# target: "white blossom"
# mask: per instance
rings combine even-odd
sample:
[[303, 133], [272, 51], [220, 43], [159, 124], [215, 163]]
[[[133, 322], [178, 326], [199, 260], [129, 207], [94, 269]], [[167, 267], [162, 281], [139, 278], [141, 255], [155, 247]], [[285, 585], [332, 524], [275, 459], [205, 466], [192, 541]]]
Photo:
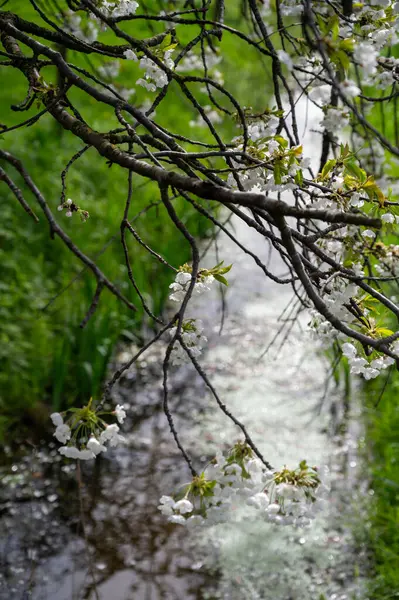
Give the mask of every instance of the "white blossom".
[[134, 51], [130, 49], [126, 49], [123, 54], [126, 59], [129, 60], [138, 61], [138, 58]]
[[355, 192], [351, 194], [350, 205], [357, 208], [361, 208], [364, 204], [364, 200], [361, 197], [359, 192]]
[[293, 66], [292, 58], [290, 56], [286, 51], [282, 50], [277, 50], [277, 55], [280, 61], [286, 65], [289, 70], [292, 70]]
[[266, 509], [266, 512], [270, 515], [277, 515], [280, 511], [280, 505], [277, 503], [272, 503], [274, 504], [270, 504]]
[[395, 216], [391, 213], [386, 213], [381, 216], [381, 221], [385, 223], [391, 224], [395, 222]]
[[329, 107], [326, 111], [323, 119], [320, 124], [328, 131], [334, 134], [339, 131], [345, 127], [349, 124], [349, 114], [344, 110], [339, 108]]
[[[156, 63], [147, 56], [143, 56], [140, 60], [139, 66], [145, 71], [145, 77], [138, 79], [136, 83], [144, 87], [149, 91], [155, 91], [157, 87], [162, 88], [166, 86], [168, 82], [168, 78], [166, 72], [159, 67]], [[163, 61], [164, 65], [169, 69], [173, 70], [174, 66], [174, 62], [171, 58], [172, 50], [167, 50], [164, 54]]]
[[[191, 273], [183, 272], [178, 272], [173, 283], [168, 287], [174, 291], [169, 297], [172, 301], [181, 302], [184, 298], [189, 288], [192, 279]], [[200, 276], [199, 280], [195, 283], [193, 293], [197, 295], [200, 295], [205, 292], [210, 290], [214, 279], [212, 275], [207, 276], [203, 277]]]
[[357, 351], [355, 346], [351, 343], [344, 343], [342, 347], [342, 354], [348, 358], [353, 358], [357, 355]]
[[164, 516], [169, 516], [173, 515], [173, 510], [175, 505], [175, 501], [171, 497], [164, 495], [160, 498], [160, 504], [158, 508]]
[[136, 0], [104, 0], [101, 8], [106, 12], [108, 17], [116, 18], [135, 14], [139, 4]]
[[361, 235], [366, 238], [370, 239], [374, 239], [376, 236], [375, 232], [371, 230], [367, 229], [363, 231]]
[[179, 515], [170, 515], [168, 519], [169, 522], [182, 525], [186, 525], [186, 520], [183, 516]]
[[175, 503], [173, 508], [181, 514], [184, 514], [189, 513], [193, 511], [193, 505], [190, 501], [186, 499], [181, 499], [183, 500], [180, 500]]
[[117, 418], [118, 422], [122, 424], [123, 423], [125, 418], [126, 418], [126, 412], [124, 409], [123, 405], [117, 405], [114, 412]]
[[87, 444], [87, 449], [92, 452], [96, 456], [102, 452], [106, 452], [107, 451], [106, 447], [99, 442], [93, 435], [89, 440]]
[[62, 425], [63, 423], [63, 418], [61, 414], [57, 412], [50, 414], [50, 417], [55, 427]]
[[340, 84], [340, 88], [344, 95], [350, 98], [353, 98], [359, 96], [361, 92], [360, 88], [352, 81], [350, 80], [345, 80]]
[[63, 446], [59, 448], [59, 453], [64, 456], [68, 458], [78, 459], [80, 454], [80, 451], [74, 446]]
[[56, 427], [56, 429], [54, 435], [59, 442], [64, 443], [68, 441], [70, 439], [71, 435], [71, 431], [69, 426], [65, 424], [61, 424]]
[[80, 450], [79, 453], [78, 458], [81, 460], [89, 460], [94, 459], [96, 455], [95, 456], [94, 452], [88, 449], [82, 449], [84, 450]]
[[112, 424], [107, 426], [105, 430], [100, 434], [99, 443], [103, 444], [108, 441], [110, 446], [113, 447], [125, 441], [125, 438], [119, 434], [119, 426], [116, 424]]

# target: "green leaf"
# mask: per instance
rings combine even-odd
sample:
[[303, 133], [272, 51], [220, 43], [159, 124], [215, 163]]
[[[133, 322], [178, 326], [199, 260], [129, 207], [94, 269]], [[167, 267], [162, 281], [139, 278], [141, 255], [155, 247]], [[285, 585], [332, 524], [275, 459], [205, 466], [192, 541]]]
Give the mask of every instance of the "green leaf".
[[276, 135], [278, 136], [274, 136], [274, 139], [284, 148], [286, 148], [288, 145], [288, 141], [284, 138], [282, 136]]
[[377, 327], [376, 330], [377, 333], [382, 335], [383, 336], [389, 336], [393, 334], [393, 331], [387, 328], [381, 327]]
[[167, 34], [166, 34], [160, 46], [161, 49], [165, 49], [170, 45], [172, 41], [172, 37], [170, 33], [169, 33]]
[[358, 166], [355, 162], [351, 160], [345, 163], [345, 166], [348, 171], [363, 183], [367, 178], [366, 172]]
[[348, 56], [344, 51], [340, 50], [337, 50], [332, 53], [331, 53], [330, 57], [331, 61], [339, 67], [341, 67], [346, 71], [349, 69], [350, 65], [350, 61]]
[[274, 179], [276, 184], [281, 184], [282, 180], [282, 174], [281, 163], [280, 161], [276, 161], [274, 167]]
[[346, 39], [341, 41], [340, 45], [340, 49], [344, 51], [347, 51], [352, 52], [354, 48], [354, 40], [350, 38], [348, 38]]
[[228, 281], [223, 276], [219, 274], [215, 274], [214, 277], [215, 279], [221, 283], [226, 286], [228, 286]]
[[336, 161], [335, 159], [331, 159], [327, 161], [322, 170], [321, 173], [322, 178], [324, 179], [328, 174], [336, 165]]
[[233, 265], [234, 264], [230, 264], [230, 265], [219, 270], [219, 274], [224, 274], [230, 271]]
[[339, 20], [337, 15], [334, 15], [331, 20], [330, 24], [331, 32], [331, 36], [334, 41], [338, 39], [339, 33]]
[[302, 170], [300, 170], [296, 172], [295, 177], [295, 182], [300, 186], [304, 185], [303, 184], [303, 174]]

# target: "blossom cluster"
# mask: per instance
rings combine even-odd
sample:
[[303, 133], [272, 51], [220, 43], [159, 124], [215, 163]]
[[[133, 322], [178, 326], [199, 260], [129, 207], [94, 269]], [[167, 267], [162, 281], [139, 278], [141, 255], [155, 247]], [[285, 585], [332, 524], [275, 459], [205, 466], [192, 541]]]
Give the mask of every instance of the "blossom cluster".
[[[288, 147], [288, 141], [280, 135], [275, 135], [280, 121], [279, 115], [274, 112], [269, 112], [264, 115], [262, 119], [251, 120], [247, 128], [250, 141], [247, 148], [247, 153], [253, 157], [254, 161], [249, 170], [247, 161], [232, 160], [233, 167], [240, 176], [242, 187], [247, 191], [262, 193], [267, 193], [271, 191], [276, 191], [280, 192], [297, 189], [299, 184], [303, 181], [303, 171], [309, 167], [310, 159], [303, 156], [303, 146]], [[231, 172], [228, 177], [228, 182], [231, 187], [236, 188], [237, 184], [234, 176]], [[240, 137], [233, 140], [237, 145], [237, 150], [243, 150], [243, 141]], [[256, 166], [261, 162], [263, 166]]]
[[[65, 412], [72, 413], [65, 423], [62, 414], [58, 412], [51, 414], [51, 420], [56, 428], [54, 434], [57, 440], [64, 445], [59, 448], [59, 453], [68, 458], [87, 460], [94, 459], [99, 453], [107, 451], [106, 442], [111, 447], [115, 446], [124, 441], [124, 437], [119, 434], [119, 427], [116, 423], [107, 424], [100, 416], [108, 413], [103, 412], [99, 413], [92, 410], [92, 403], [91, 399], [88, 405], [80, 409], [73, 408]], [[122, 405], [117, 405], [112, 414], [116, 416], [118, 422], [123, 423], [126, 417], [126, 413]]]
[[72, 199], [69, 198], [64, 202], [58, 205], [57, 210], [61, 212], [65, 207], [66, 211], [65, 216], [71, 218], [74, 212], [78, 213], [84, 223], [90, 216], [88, 211], [82, 209], [74, 203]]
[[103, 12], [109, 17], [115, 18], [133, 15], [136, 11], [139, 6], [138, 2], [134, 0], [103, 0], [100, 6]]
[[204, 59], [208, 71], [212, 69], [221, 62], [222, 56], [215, 51], [208, 47], [206, 47], [204, 51], [204, 58], [200, 55], [192, 51], [188, 52], [178, 66], [177, 71], [183, 72], [187, 72], [195, 70], [204, 70]]
[[[196, 295], [201, 295], [205, 292], [210, 290], [212, 285], [215, 280], [225, 285], [228, 285], [228, 283], [224, 276], [224, 275], [230, 271], [232, 264], [224, 268], [223, 261], [210, 269], [201, 268], [197, 275], [196, 283], [194, 284], [193, 293]], [[175, 280], [169, 287], [173, 292], [169, 297], [170, 300], [177, 302], [182, 302], [190, 286], [192, 278], [192, 268], [187, 264], [182, 265], [176, 275]]]
[[[349, 118], [348, 108], [340, 97], [331, 104], [333, 87], [339, 88], [340, 95], [344, 96], [347, 100], [352, 101], [362, 93], [362, 86], [367, 85], [386, 90], [398, 80], [397, 67], [399, 63], [398, 59], [386, 55], [388, 45], [393, 45], [398, 42], [399, 3], [394, 0], [379, 0], [375, 2], [354, 2], [352, 13], [348, 16], [340, 15], [338, 11], [332, 11], [326, 2], [313, 2], [317, 23], [320, 30], [321, 50], [314, 52], [315, 50], [290, 53], [285, 50], [277, 50], [278, 60], [287, 66], [289, 72], [295, 72], [295, 77], [305, 86], [310, 88], [309, 97], [315, 102], [323, 107], [324, 115], [320, 125], [334, 136], [348, 124]], [[303, 11], [305, 4], [302, 0], [283, 0], [278, 4], [281, 16], [299, 16]], [[351, 78], [355, 73], [351, 66], [356, 65], [356, 82]], [[328, 77], [335, 78], [334, 84], [328, 84]]]
[[[139, 78], [136, 83], [141, 86], [152, 92], [156, 91], [157, 88], [162, 88], [166, 86], [168, 82], [168, 78], [166, 72], [159, 67], [155, 62], [146, 56], [144, 56], [139, 60], [133, 50], [129, 49], [124, 52], [124, 55], [127, 60], [139, 61], [139, 65], [141, 69], [145, 70], [145, 74], [144, 78]], [[174, 68], [174, 62], [171, 57], [173, 52], [173, 48], [166, 50], [163, 54], [162, 61], [166, 68], [173, 70]]]
[[96, 41], [98, 36], [98, 28], [94, 22], [90, 18], [85, 24], [82, 20], [82, 17], [70, 10], [64, 14], [64, 19], [63, 26], [65, 30], [79, 39], [90, 44]]
[[[342, 346], [342, 353], [348, 360], [350, 367], [350, 372], [353, 374], [362, 374], [366, 380], [374, 379], [379, 375], [381, 371], [396, 363], [392, 357], [384, 355], [380, 355], [376, 358], [374, 358], [370, 361], [359, 355], [358, 351], [354, 344], [346, 342]], [[392, 346], [392, 352], [397, 353], [399, 352], [399, 342], [395, 342]]]
[[[204, 344], [207, 342], [207, 338], [202, 334], [204, 328], [201, 320], [190, 319], [183, 322], [181, 330], [181, 336], [183, 343], [187, 346], [194, 357], [197, 357], [201, 355]], [[189, 362], [189, 357], [181, 344], [178, 341], [173, 347], [171, 355], [171, 360], [172, 364], [177, 366]], [[168, 330], [172, 339], [175, 337], [177, 330], [177, 325]]]
[[[169, 297], [170, 300], [177, 302], [182, 302], [189, 288], [192, 278], [191, 272], [179, 271], [176, 276], [174, 282], [168, 287], [174, 292]], [[210, 291], [212, 283], [214, 282], [214, 278], [211, 274], [207, 276], [199, 276], [197, 281], [194, 286], [194, 293], [197, 295], [201, 295], [206, 291]]]
[[285, 467], [279, 471], [268, 470], [246, 443], [237, 442], [226, 458], [221, 455], [214, 459], [201, 475], [196, 477], [187, 485], [181, 498], [176, 500], [169, 496], [162, 496], [158, 507], [162, 514], [166, 516], [170, 522], [190, 527], [200, 525], [213, 525], [230, 519], [239, 506], [245, 507], [245, 515], [249, 518], [260, 518], [277, 525], [292, 525], [296, 527], [305, 527], [310, 525], [316, 511], [321, 505], [321, 495], [327, 488], [322, 485], [316, 468], [308, 466], [306, 461], [302, 461], [297, 469], [292, 470]]

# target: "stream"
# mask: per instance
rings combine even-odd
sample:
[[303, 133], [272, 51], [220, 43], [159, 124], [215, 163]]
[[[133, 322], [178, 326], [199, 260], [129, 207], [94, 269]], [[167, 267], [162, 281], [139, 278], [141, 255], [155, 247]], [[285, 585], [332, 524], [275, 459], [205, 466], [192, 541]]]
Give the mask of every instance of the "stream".
[[[115, 401], [129, 406], [128, 417], [123, 428], [128, 443], [76, 471], [76, 465], [60, 459], [56, 445], [44, 441], [36, 447], [23, 446], [17, 460], [6, 447], [1, 472], [0, 600], [270, 600], [366, 600], [367, 550], [353, 533], [361, 520], [368, 491], [359, 463], [358, 448], [363, 443], [356, 392], [352, 395], [344, 431], [337, 435], [345, 393], [341, 385], [324, 390], [330, 364], [307, 330], [308, 314], [295, 318], [296, 308], [290, 285], [282, 286], [267, 279], [250, 256], [243, 254], [226, 235], [221, 234], [205, 259], [204, 266], [212, 267], [220, 260], [233, 264], [224, 298], [218, 288], [195, 299], [187, 316], [201, 318], [210, 344], [200, 361], [229, 409], [244, 422], [263, 455], [276, 467], [295, 466], [303, 459], [318, 466], [331, 489], [327, 502], [310, 529], [292, 529], [245, 518], [245, 509], [238, 510], [234, 522], [192, 532], [167, 522], [156, 508], [161, 494], [173, 494], [190, 476], [176, 447], [161, 409], [162, 389], [162, 359], [167, 343], [160, 341], [121, 379], [115, 390]], [[239, 438], [236, 427], [221, 413], [190, 365], [174, 369], [171, 379], [171, 409], [184, 446], [188, 448], [197, 465], [206, 464], [215, 451], [229, 447]], [[233, 219], [229, 226], [236, 236], [265, 262], [274, 273], [283, 274], [284, 266], [256, 233], [244, 224]], [[321, 117], [313, 108], [305, 119], [306, 104], [299, 104], [299, 119], [307, 123], [304, 145], [306, 154], [317, 160], [319, 153], [319, 137], [312, 132]], [[137, 348], [125, 346], [115, 358], [115, 366], [129, 359]]]

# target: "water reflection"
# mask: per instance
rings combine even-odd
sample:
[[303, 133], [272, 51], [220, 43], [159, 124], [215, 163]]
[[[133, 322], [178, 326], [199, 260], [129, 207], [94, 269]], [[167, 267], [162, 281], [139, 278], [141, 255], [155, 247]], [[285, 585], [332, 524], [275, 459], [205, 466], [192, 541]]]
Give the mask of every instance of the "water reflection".
[[[166, 490], [174, 490], [190, 478], [172, 441], [161, 407], [160, 372], [160, 353], [163, 348], [159, 347], [151, 354], [152, 367], [148, 369], [148, 363], [130, 372], [121, 384], [119, 400], [129, 402], [131, 418], [126, 424], [127, 446], [108, 453], [92, 464], [83, 464], [79, 487], [75, 464], [63, 465], [54, 448], [50, 453], [29, 451], [20, 463], [4, 469], [19, 474], [8, 476], [4, 483], [1, 554], [2, 572], [0, 599], [19, 600], [25, 596], [36, 600], [76, 600], [80, 599], [121, 600], [137, 599], [150, 600], [182, 598], [193, 600], [201, 598], [201, 591], [211, 576], [203, 573], [202, 564], [185, 530], [167, 523], [157, 509], [159, 498]], [[186, 393], [188, 373], [182, 369], [172, 381], [178, 399], [174, 407], [177, 423], [188, 425], [191, 405], [194, 413], [198, 414], [198, 401], [203, 393], [202, 385], [189, 374], [190, 394]]]

